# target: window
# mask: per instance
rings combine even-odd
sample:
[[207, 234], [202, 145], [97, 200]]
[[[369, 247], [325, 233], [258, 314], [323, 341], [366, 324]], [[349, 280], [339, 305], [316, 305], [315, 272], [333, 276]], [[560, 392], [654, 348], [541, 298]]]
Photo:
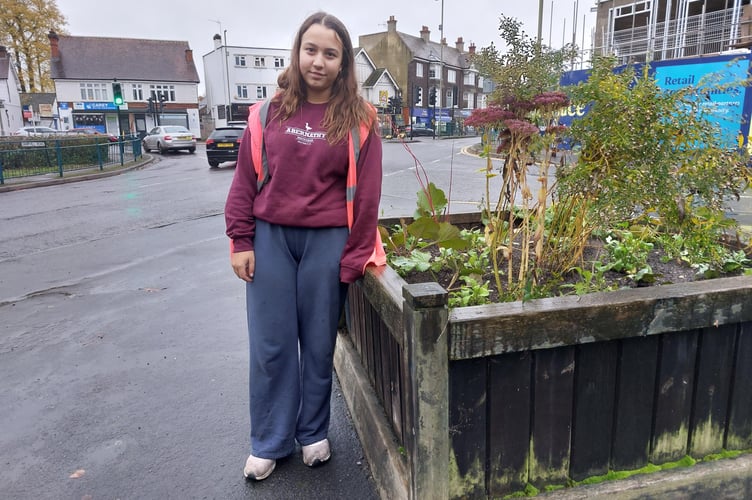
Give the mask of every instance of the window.
[[132, 100], [135, 101], [142, 101], [144, 100], [143, 93], [143, 89], [141, 84], [133, 84], [132, 87]]
[[236, 86], [237, 92], [237, 97], [241, 99], [247, 99], [248, 97], [248, 89], [247, 85], [243, 84], [240, 84]]
[[473, 86], [475, 83], [474, 78], [475, 74], [472, 72], [468, 72], [464, 74], [464, 84], [467, 85]]
[[80, 83], [80, 95], [82, 100], [87, 101], [110, 101], [109, 97], [108, 86], [112, 84], [98, 83]]
[[285, 66], [284, 58], [282, 57], [275, 57], [274, 60], [274, 64], [275, 68], [284, 68]]
[[150, 87], [150, 96], [154, 99], [159, 100], [159, 96], [165, 96], [167, 101], [176, 101], [175, 90], [175, 85], [159, 84], [151, 84]]
[[439, 75], [441, 71], [441, 66], [438, 64], [431, 64], [429, 70], [429, 78], [434, 79], [440, 78], [436, 75]]
[[265, 58], [263, 57], [258, 56], [256, 57], [255, 58], [255, 67], [265, 67]]
[[416, 63], [416, 77], [422, 77], [425, 75], [423, 74], [424, 68], [422, 63]]
[[265, 99], [267, 96], [267, 90], [265, 86], [257, 86], [257, 98], [260, 99]]
[[467, 92], [463, 92], [463, 101], [465, 104], [464, 108], [469, 109], [473, 109], [473, 103], [471, 98], [471, 94]]
[[447, 81], [450, 83], [456, 83], [456, 71], [454, 70], [448, 70], [447, 73]]
[[235, 55], [235, 66], [245, 67], [246, 65], [246, 59], [244, 55]]

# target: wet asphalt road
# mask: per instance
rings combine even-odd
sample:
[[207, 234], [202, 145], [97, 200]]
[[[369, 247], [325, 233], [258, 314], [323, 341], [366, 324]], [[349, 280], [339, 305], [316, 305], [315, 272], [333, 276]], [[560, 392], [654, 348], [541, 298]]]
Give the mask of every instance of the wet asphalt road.
[[271, 478], [259, 483], [246, 482], [240, 473], [248, 452], [247, 363], [243, 284], [233, 276], [228, 264], [222, 207], [233, 168], [210, 171], [202, 155], [170, 155], [146, 168], [105, 179], [1, 193], [0, 249], [0, 499], [287, 499], [378, 498], [338, 385], [334, 389], [330, 436], [334, 453], [329, 464], [316, 470], [303, 466], [299, 453], [280, 463]]

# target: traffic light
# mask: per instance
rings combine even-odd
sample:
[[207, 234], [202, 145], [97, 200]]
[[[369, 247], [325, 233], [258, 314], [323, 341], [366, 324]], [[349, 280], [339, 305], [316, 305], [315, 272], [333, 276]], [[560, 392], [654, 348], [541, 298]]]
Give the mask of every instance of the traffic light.
[[117, 106], [123, 105], [124, 103], [121, 84], [119, 82], [115, 82], [112, 84], [113, 94], [113, 103]]
[[413, 104], [416, 105], [420, 105], [422, 102], [422, 87], [415, 87], [414, 90], [414, 99]]
[[389, 97], [388, 100], [387, 108], [387, 112], [390, 114], [394, 114], [395, 112], [395, 98], [393, 97]]
[[394, 113], [397, 114], [401, 114], [403, 105], [402, 103], [402, 99], [400, 95], [398, 95], [393, 98], [393, 105]]
[[429, 98], [429, 104], [433, 106], [434, 105], [436, 104], [436, 96], [437, 92], [435, 87], [433, 87], [430, 89]]

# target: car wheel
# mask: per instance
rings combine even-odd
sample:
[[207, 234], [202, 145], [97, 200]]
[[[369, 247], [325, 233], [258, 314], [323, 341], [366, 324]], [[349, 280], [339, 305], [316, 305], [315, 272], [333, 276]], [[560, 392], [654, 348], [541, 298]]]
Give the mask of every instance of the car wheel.
[[142, 147], [144, 151], [144, 152], [149, 153], [150, 151], [149, 147], [146, 141], [142, 141]]
[[192, 154], [195, 153], [195, 147], [193, 147], [188, 149], [188, 152]]
[[211, 160], [208, 162], [211, 168], [216, 168], [219, 166], [219, 162], [215, 160]]
[[165, 147], [162, 143], [158, 143], [158, 147], [160, 152], [160, 154], [166, 154], [168, 151], [167, 147]]

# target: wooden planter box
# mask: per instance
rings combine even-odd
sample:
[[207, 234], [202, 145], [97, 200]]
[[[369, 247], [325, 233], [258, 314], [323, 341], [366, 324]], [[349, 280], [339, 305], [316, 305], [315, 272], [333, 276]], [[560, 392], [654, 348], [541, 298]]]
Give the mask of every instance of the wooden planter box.
[[500, 498], [531, 484], [540, 489], [607, 473], [676, 461], [688, 455], [697, 459], [726, 450], [752, 450], [752, 277], [736, 277], [664, 286], [482, 306], [447, 309], [447, 292], [436, 283], [407, 284], [389, 267], [369, 271], [362, 282], [351, 287], [349, 295], [349, 331], [340, 334], [335, 361], [339, 379], [383, 498]]

